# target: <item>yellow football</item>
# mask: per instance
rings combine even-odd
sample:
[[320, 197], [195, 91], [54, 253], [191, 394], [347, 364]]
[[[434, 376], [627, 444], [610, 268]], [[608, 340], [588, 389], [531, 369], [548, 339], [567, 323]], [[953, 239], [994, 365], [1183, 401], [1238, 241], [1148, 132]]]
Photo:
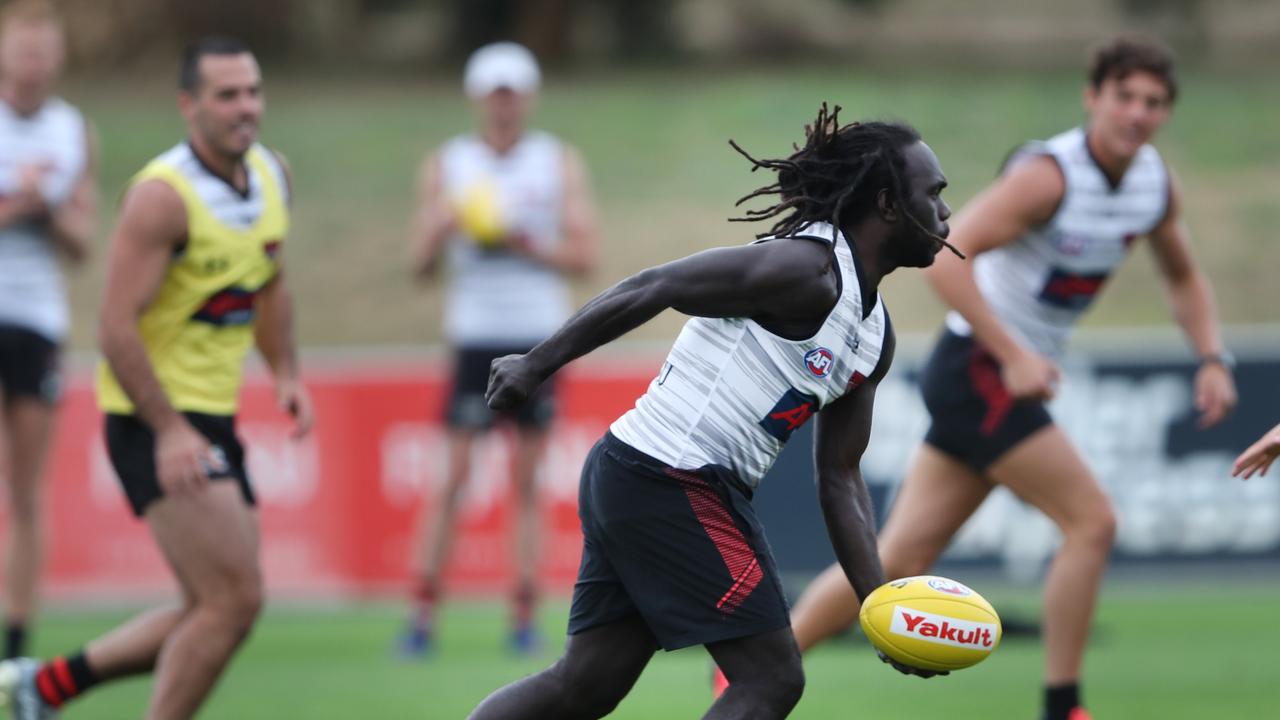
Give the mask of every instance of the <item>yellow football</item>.
[[894, 580], [876, 589], [863, 602], [859, 616], [861, 628], [873, 644], [891, 658], [905, 665], [935, 671], [950, 671], [969, 667], [985, 659], [998, 646], [1002, 631], [1000, 620], [992, 605], [973, 590], [956, 581], [936, 576], [917, 576]]
[[460, 229], [477, 243], [483, 246], [494, 246], [502, 243], [507, 235], [506, 222], [496, 183], [489, 181], [482, 181], [473, 184], [464, 189], [456, 199], [455, 208]]

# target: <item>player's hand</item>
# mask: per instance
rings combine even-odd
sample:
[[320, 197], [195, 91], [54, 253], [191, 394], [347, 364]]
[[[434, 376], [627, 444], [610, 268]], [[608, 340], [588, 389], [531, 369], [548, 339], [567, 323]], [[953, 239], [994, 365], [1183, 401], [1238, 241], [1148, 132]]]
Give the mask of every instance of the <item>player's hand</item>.
[[18, 184], [15, 190], [0, 200], [0, 215], [6, 223], [24, 221], [45, 216], [50, 210], [41, 191], [41, 186], [47, 169], [40, 165], [27, 165], [18, 168]]
[[485, 397], [488, 407], [496, 411], [504, 411], [516, 409], [525, 403], [541, 383], [543, 379], [528, 366], [527, 355], [506, 355], [496, 359], [491, 363], [488, 386]]
[[888, 664], [901, 673], [907, 675], [912, 675], [926, 679], [936, 676], [944, 676], [949, 675], [949, 671], [934, 671], [917, 668], [897, 662], [891, 658], [882, 651], [878, 649], [876, 651], [882, 662]]
[[211, 446], [209, 442], [184, 419], [180, 419], [157, 432], [155, 438], [155, 459], [158, 482], [165, 495], [182, 495], [195, 492], [207, 486], [210, 477], [228, 472], [226, 457], [222, 453]]
[[1216, 424], [1222, 420], [1234, 409], [1238, 398], [1234, 380], [1230, 371], [1226, 366], [1217, 362], [1208, 362], [1201, 365], [1195, 376], [1194, 385], [1194, 395], [1195, 407], [1201, 413], [1199, 425], [1202, 429]]
[[291, 416], [294, 421], [294, 428], [291, 436], [296, 440], [303, 438], [309, 434], [314, 422], [314, 412], [312, 402], [304, 384], [296, 378], [277, 379], [276, 388], [276, 395], [279, 408]]
[[1235, 461], [1233, 465], [1232, 475], [1247, 480], [1255, 474], [1264, 475], [1274, 460], [1280, 456], [1280, 425], [1277, 425], [1242, 453]]
[[1052, 361], [1036, 352], [1027, 350], [1023, 352], [1011, 362], [1004, 364], [1001, 369], [1001, 380], [1010, 395], [1017, 400], [1036, 400], [1047, 401], [1052, 399], [1056, 393], [1058, 383], [1061, 377], [1061, 371]]

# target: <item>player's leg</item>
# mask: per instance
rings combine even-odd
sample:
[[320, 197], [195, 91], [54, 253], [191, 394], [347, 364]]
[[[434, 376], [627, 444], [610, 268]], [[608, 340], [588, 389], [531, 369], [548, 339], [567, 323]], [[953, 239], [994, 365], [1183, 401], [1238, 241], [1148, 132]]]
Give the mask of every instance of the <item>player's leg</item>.
[[247, 638], [263, 603], [261, 574], [258, 560], [259, 534], [256, 515], [236, 482], [216, 481], [197, 493], [163, 498], [147, 508], [146, 518], [156, 540], [173, 569], [191, 593], [191, 606], [166, 638], [156, 659], [154, 689], [147, 717], [153, 720], [191, 717], [204, 701], [236, 649]]
[[43, 472], [54, 419], [54, 406], [42, 398], [24, 396], [9, 397], [3, 401], [4, 456], [7, 460], [9, 524], [6, 546], [5, 607], [8, 630], [6, 640], [6, 657], [22, 655], [26, 628], [35, 611], [37, 586], [44, 553], [44, 530], [40, 512]]
[[515, 450], [512, 469], [516, 512], [515, 531], [513, 535], [517, 577], [513, 599], [512, 634], [513, 647], [520, 651], [532, 651], [537, 643], [534, 627], [534, 617], [537, 594], [536, 576], [540, 545], [540, 534], [537, 474], [545, 453], [547, 444], [547, 432], [540, 428], [520, 426], [515, 434]]
[[728, 688], [720, 695], [704, 717], [708, 719], [750, 718], [785, 718], [800, 700], [805, 683], [799, 648], [791, 631], [785, 628], [766, 633], [707, 644], [707, 649], [729, 682]]
[[988, 470], [993, 479], [1009, 488], [1023, 500], [1047, 514], [1060, 528], [1064, 539], [1047, 573], [1044, 590], [1044, 640], [1046, 655], [1045, 682], [1049, 689], [1078, 684], [1084, 651], [1089, 635], [1096, 599], [1115, 536], [1116, 520], [1111, 503], [1084, 462], [1060, 428], [1050, 425], [1031, 436], [996, 461]]
[[446, 479], [438, 500], [421, 531], [422, 544], [419, 550], [422, 564], [413, 589], [413, 604], [409, 629], [400, 641], [400, 650], [407, 655], [420, 655], [429, 650], [435, 617], [442, 591], [441, 577], [448, 558], [462, 496], [471, 471], [471, 456], [476, 434], [473, 430], [455, 429], [448, 432]]
[[[991, 490], [991, 484], [968, 465], [925, 442], [917, 451], [894, 501], [878, 541], [881, 561], [887, 580], [927, 572], [958, 529], [978, 507]], [[792, 613], [792, 625], [800, 651], [805, 652], [826, 638], [848, 629], [857, 617], [859, 604], [851, 586], [839, 565], [833, 564], [808, 586], [796, 603]]]
[[657, 648], [657, 642], [644, 620], [636, 613], [618, 620], [570, 635], [566, 642], [564, 655], [546, 670], [515, 682], [492, 693], [468, 716], [473, 720], [509, 720], [553, 718], [568, 720], [601, 718], [611, 713], [630, 690]]

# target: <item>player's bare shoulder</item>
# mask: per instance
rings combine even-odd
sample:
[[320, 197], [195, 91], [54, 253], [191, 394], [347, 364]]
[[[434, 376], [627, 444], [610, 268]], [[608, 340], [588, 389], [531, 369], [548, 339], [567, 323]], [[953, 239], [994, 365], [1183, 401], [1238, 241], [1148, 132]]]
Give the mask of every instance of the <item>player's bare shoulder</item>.
[[123, 199], [118, 227], [116, 232], [117, 238], [140, 243], [166, 243], [177, 244], [185, 238], [188, 226], [187, 209], [181, 196], [169, 183], [157, 178], [143, 179], [128, 189]]
[[1048, 222], [1057, 211], [1065, 195], [1066, 189], [1065, 175], [1057, 160], [1051, 154], [1035, 152], [1013, 160], [993, 188], [1001, 201], [1015, 211], [1020, 217], [1033, 224]]

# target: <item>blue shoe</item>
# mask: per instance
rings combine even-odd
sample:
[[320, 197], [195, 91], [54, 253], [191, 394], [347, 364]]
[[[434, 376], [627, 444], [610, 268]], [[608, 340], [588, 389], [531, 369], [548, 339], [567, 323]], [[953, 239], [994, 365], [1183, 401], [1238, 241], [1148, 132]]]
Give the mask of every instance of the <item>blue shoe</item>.
[[429, 656], [433, 649], [433, 641], [432, 632], [429, 627], [418, 627], [414, 626], [407, 629], [397, 640], [397, 654], [404, 660], [420, 660]]
[[514, 653], [524, 656], [532, 656], [537, 654], [541, 651], [542, 645], [541, 639], [535, 627], [531, 624], [515, 626], [510, 637], [510, 647]]

